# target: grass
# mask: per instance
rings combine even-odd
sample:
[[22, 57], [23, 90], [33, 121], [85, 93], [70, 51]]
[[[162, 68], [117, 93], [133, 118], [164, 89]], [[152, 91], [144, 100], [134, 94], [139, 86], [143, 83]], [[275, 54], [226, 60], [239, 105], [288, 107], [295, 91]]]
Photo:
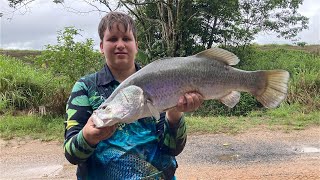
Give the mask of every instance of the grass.
[[0, 117], [0, 137], [4, 139], [11, 139], [15, 137], [29, 137], [34, 139], [38, 139], [46, 141], [53, 140], [58, 140], [63, 141], [64, 131], [63, 118], [42, 117], [38, 116], [17, 116], [5, 115]]
[[43, 105], [52, 109], [56, 111], [60, 111], [64, 110], [65, 104], [63, 104], [66, 100], [69, 95], [71, 87], [71, 83], [67, 77], [63, 76], [54, 76], [51, 72], [47, 70], [34, 68], [33, 66], [23, 63], [23, 62], [11, 57], [0, 55], [0, 112], [5, 112], [7, 108], [15, 108], [20, 110], [25, 109], [38, 108], [38, 106]]
[[[235, 134], [246, 132], [253, 128], [267, 128], [271, 130], [279, 130], [287, 132], [295, 130], [302, 130], [314, 126], [320, 126], [320, 111], [315, 111], [306, 113], [305, 109], [296, 103], [295, 105], [282, 105], [281, 107], [271, 110], [253, 111], [247, 116], [230, 116], [232, 117], [221, 116], [213, 117], [215, 116], [207, 117], [193, 116], [187, 115], [186, 119], [188, 134], [220, 133]], [[63, 141], [64, 128], [63, 124], [64, 120], [62, 117], [58, 118], [48, 117], [41, 117], [33, 115], [31, 116], [20, 116], [4, 115], [0, 117], [0, 138], [9, 139], [16, 137], [30, 137], [35, 139], [39, 139], [47, 141], [50, 140], [54, 140]]]
[[308, 127], [313, 126], [320, 126], [320, 111], [314, 111], [310, 112], [305, 108], [297, 104], [293, 105], [283, 105], [278, 108], [270, 110], [253, 111], [246, 116], [232, 116], [228, 117], [224, 116], [211, 117], [189, 116], [186, 117], [188, 128], [188, 133], [221, 133], [234, 134], [241, 133], [247, 131], [252, 128], [261, 127], [267, 128], [271, 130], [281, 130], [287, 132], [295, 130], [302, 130]]

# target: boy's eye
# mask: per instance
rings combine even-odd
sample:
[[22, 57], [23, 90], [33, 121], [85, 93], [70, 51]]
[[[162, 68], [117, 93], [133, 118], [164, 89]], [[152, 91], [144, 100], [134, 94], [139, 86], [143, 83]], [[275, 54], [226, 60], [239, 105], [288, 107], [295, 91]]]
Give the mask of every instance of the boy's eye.
[[115, 37], [110, 37], [112, 38], [108, 38], [107, 41], [116, 42], [118, 39]]
[[129, 37], [125, 37], [124, 36], [123, 41], [130, 41], [130, 38]]

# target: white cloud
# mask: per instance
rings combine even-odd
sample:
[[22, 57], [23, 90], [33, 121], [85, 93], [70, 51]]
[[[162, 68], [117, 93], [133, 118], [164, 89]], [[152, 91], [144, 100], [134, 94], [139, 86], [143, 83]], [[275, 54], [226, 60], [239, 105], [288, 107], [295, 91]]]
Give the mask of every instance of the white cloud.
[[[296, 39], [301, 42], [306, 42], [309, 44], [320, 44], [320, 1], [310, 0], [304, 0], [304, 1], [303, 5], [299, 8], [298, 12], [303, 15], [309, 18], [309, 28], [299, 33]], [[260, 33], [260, 34], [256, 36], [255, 42], [259, 44], [291, 44], [295, 43], [293, 41], [282, 38], [278, 38], [275, 33]]]
[[[96, 43], [99, 43], [97, 28], [100, 19], [102, 15], [98, 13], [86, 13], [82, 14], [69, 12], [61, 5], [46, 1], [36, 1], [37, 3], [28, 4], [31, 9], [26, 11], [23, 9], [13, 15], [11, 20], [6, 18], [11, 18], [10, 14], [1, 18], [1, 48], [9, 49], [10, 48], [15, 47], [19, 49], [25, 49], [31, 47], [34, 49], [43, 49], [46, 44], [55, 44], [56, 42], [57, 32], [64, 29], [64, 27], [70, 26], [74, 26], [79, 29], [82, 29], [81, 34], [83, 38], [90, 38], [94, 39]], [[82, 5], [74, 3], [75, 4], [74, 8], [78, 8]], [[7, 13], [13, 10], [7, 7]]]

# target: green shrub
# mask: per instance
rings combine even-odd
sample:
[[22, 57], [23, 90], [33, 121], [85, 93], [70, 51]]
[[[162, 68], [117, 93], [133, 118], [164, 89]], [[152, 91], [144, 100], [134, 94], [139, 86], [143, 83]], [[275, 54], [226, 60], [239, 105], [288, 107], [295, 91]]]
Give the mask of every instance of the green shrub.
[[27, 62], [34, 62], [34, 64], [28, 65], [24, 64], [16, 59], [9, 58], [6, 56], [1, 56], [1, 62], [0, 67], [4, 70], [0, 72], [0, 111], [4, 111], [6, 109], [21, 110], [36, 109], [40, 106], [45, 106], [51, 112], [59, 115], [64, 113], [66, 102], [71, 90], [72, 85], [82, 76], [103, 68], [104, 60], [99, 52], [93, 50], [93, 39], [87, 39], [83, 42], [75, 42], [75, 37], [80, 35], [79, 30], [72, 27], [67, 27], [63, 31], [59, 31], [57, 39], [58, 43], [57, 45], [47, 45], [45, 50], [41, 52], [38, 56], [29, 58]]
[[305, 42], [297, 42], [297, 45], [301, 47], [304, 47], [308, 44]]
[[45, 50], [40, 54], [42, 55], [37, 56], [35, 61], [38, 66], [42, 67], [47, 68], [57, 75], [63, 75], [69, 77], [71, 81], [75, 81], [74, 82], [84, 75], [94, 72], [102, 68], [105, 61], [99, 52], [95, 51], [93, 48], [93, 39], [87, 39], [83, 42], [75, 42], [75, 37], [80, 35], [79, 30], [72, 27], [66, 27], [63, 32], [59, 30], [57, 39], [58, 43], [57, 45], [47, 45]]

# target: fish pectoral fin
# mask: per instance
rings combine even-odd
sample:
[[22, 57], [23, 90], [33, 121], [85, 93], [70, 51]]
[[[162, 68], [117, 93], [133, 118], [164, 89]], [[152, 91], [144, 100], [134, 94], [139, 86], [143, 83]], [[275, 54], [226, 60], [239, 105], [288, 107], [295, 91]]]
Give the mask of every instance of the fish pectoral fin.
[[220, 101], [227, 106], [231, 108], [232, 108], [239, 102], [240, 98], [240, 93], [237, 91], [232, 91], [232, 92], [221, 98]]
[[147, 105], [153, 117], [157, 120], [161, 119], [160, 118], [160, 114], [156, 108], [154, 106], [150, 100], [147, 100]]
[[194, 56], [207, 58], [210, 59], [217, 60], [224, 63], [228, 65], [236, 65], [240, 61], [238, 57], [234, 54], [226, 50], [219, 48], [210, 48], [212, 49], [208, 49], [197, 54]]

